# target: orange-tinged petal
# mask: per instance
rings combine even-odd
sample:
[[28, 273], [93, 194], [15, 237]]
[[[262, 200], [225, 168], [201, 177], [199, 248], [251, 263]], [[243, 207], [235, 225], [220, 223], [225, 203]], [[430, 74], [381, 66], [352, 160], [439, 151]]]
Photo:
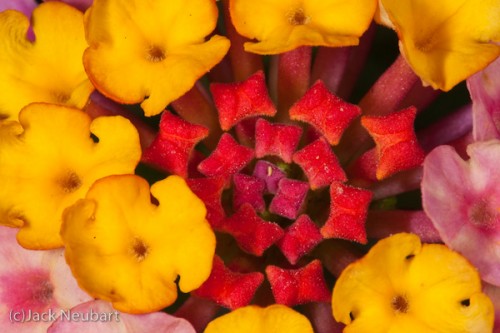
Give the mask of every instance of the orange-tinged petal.
[[256, 2], [249, 0], [230, 0], [230, 10], [232, 21], [236, 29], [241, 35], [253, 39], [257, 39], [257, 43], [245, 43], [244, 47], [246, 51], [262, 54], [276, 54], [291, 50], [303, 45], [316, 46], [338, 46], [357, 45], [360, 37], [368, 27], [373, 17], [377, 4], [376, 0], [349, 1], [333, 0], [269, 0]]
[[85, 16], [86, 34], [89, 47], [84, 54], [84, 66], [91, 80], [102, 93], [118, 102], [130, 104], [142, 102], [141, 106], [147, 116], [156, 115], [163, 111], [167, 104], [183, 95], [194, 85], [195, 81], [207, 72], [221, 60], [229, 48], [229, 41], [224, 37], [216, 35], [205, 43], [205, 38], [215, 27], [217, 19], [217, 9], [214, 2], [210, 0], [185, 1], [181, 0], [169, 1], [141, 0], [96, 0]]
[[[63, 246], [59, 233], [63, 210], [83, 196], [94, 181], [107, 175], [133, 173], [141, 154], [137, 131], [129, 121], [121, 117], [101, 117], [92, 121], [89, 116], [80, 110], [56, 105], [34, 103], [23, 109], [20, 114], [20, 122], [6, 121], [0, 127], [0, 184], [0, 224], [22, 228], [17, 235], [20, 244], [24, 247], [34, 249], [45, 249]], [[91, 137], [91, 133], [99, 140], [96, 144]]]
[[283, 305], [275, 304], [264, 308], [253, 306], [247, 306], [233, 311], [216, 319], [209, 323], [204, 333], [231, 333], [235, 332], [242, 333], [313, 333], [313, 329], [308, 319], [303, 315], [290, 308]]
[[56, 1], [42, 4], [33, 11], [32, 26], [35, 37], [35, 41], [30, 41], [27, 36], [30, 23], [27, 17], [17, 11], [9, 10], [0, 13], [0, 80], [0, 118], [15, 119], [22, 108], [32, 102], [45, 102], [61, 104], [79, 108], [83, 108], [94, 88], [88, 79], [83, 67], [81, 58], [86, 46], [83, 22], [83, 14], [78, 10], [61, 2]]
[[401, 50], [408, 62], [416, 73], [426, 83], [437, 89], [448, 91], [461, 81], [482, 69], [494, 60], [500, 55], [500, 3], [496, 0], [446, 0], [442, 1], [424, 0], [411, 0], [407, 1], [391, 0], [382, 0], [383, 6], [399, 35]]
[[[66, 247], [66, 259], [81, 287], [95, 297], [112, 302], [114, 307], [121, 311], [133, 313], [144, 313], [159, 310], [173, 303], [177, 296], [177, 287], [174, 281], [180, 275], [179, 286], [183, 292], [189, 292], [199, 287], [210, 276], [215, 248], [215, 235], [205, 218], [206, 212], [204, 204], [189, 188], [183, 179], [177, 176], [171, 176], [154, 184], [150, 189], [146, 180], [134, 175], [119, 175], [106, 177], [95, 182], [84, 199], [80, 200], [65, 211], [61, 234]], [[157, 200], [158, 204], [151, 203], [151, 195]]]
[[378, 333], [389, 332], [447, 332], [452, 333], [479, 332], [492, 332], [494, 311], [492, 303], [486, 295], [481, 292], [481, 282], [478, 272], [465, 258], [441, 244], [421, 244], [417, 235], [407, 234], [397, 234], [380, 241], [371, 249], [365, 257], [347, 267], [336, 282], [333, 293], [332, 304], [334, 317], [347, 325], [345, 332], [355, 333], [370, 332]]

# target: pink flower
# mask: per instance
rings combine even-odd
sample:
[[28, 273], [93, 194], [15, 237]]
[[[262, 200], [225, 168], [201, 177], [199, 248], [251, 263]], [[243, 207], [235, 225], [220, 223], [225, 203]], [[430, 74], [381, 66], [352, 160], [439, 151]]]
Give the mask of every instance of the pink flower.
[[64, 260], [63, 249], [59, 249], [47, 251], [33, 251], [22, 248], [16, 241], [17, 230], [5, 227], [0, 227], [0, 263], [0, 310], [0, 332], [33, 333], [44, 332], [61, 310], [69, 309], [92, 298], [82, 291], [77, 284]]
[[176, 333], [195, 333], [194, 329], [189, 322], [184, 319], [176, 318], [168, 314], [159, 312], [142, 315], [134, 315], [122, 313], [115, 310], [110, 303], [104, 301], [96, 300], [81, 304], [62, 314], [58, 320], [52, 324], [46, 333], [133, 333], [137, 332], [144, 333], [157, 333], [161, 332]]
[[11, 9], [19, 11], [29, 17], [34, 8], [38, 5], [37, 4], [35, 0], [4, 0], [0, 1], [0, 12]]
[[466, 150], [471, 159], [465, 162], [451, 146], [441, 146], [433, 150], [425, 159], [422, 185], [423, 207], [435, 226], [445, 244], [464, 255], [479, 269], [482, 279], [494, 285], [500, 285], [500, 267], [498, 263], [500, 259], [500, 188], [498, 184], [500, 180], [500, 170], [497, 165], [500, 160], [500, 141], [495, 140], [484, 142], [477, 142], [469, 145]]
[[486, 68], [478, 73], [472, 76], [467, 80], [467, 84], [473, 103], [473, 124], [474, 128], [473, 132], [475, 140], [483, 141], [496, 138], [500, 140], [500, 80], [496, 79], [500, 74], [500, 57]]

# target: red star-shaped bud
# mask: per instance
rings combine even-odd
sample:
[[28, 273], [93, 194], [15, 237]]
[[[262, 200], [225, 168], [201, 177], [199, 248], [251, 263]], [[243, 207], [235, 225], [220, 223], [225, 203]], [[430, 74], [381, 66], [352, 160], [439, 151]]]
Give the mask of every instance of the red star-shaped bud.
[[277, 193], [275, 195], [269, 206], [269, 212], [291, 219], [295, 219], [297, 216], [303, 204], [309, 189], [309, 184], [306, 182], [285, 178], [279, 180]]
[[159, 168], [169, 173], [172, 173], [180, 176], [186, 178], [188, 174], [188, 162], [192, 151], [198, 142], [207, 137], [209, 132], [207, 128], [199, 125], [194, 125], [167, 111], [164, 111], [161, 117], [158, 134], [150, 146], [143, 152], [142, 161]]
[[278, 241], [277, 246], [292, 265], [295, 265], [299, 259], [313, 249], [316, 245], [320, 243], [323, 239], [318, 227], [313, 223], [309, 216], [304, 214], [300, 216], [293, 224], [286, 228], [284, 236]]
[[247, 203], [253, 206], [256, 211], [261, 212], [265, 212], [265, 202], [263, 196], [266, 185], [262, 179], [256, 177], [238, 173], [233, 176], [233, 205], [234, 209], [239, 209], [242, 204]]
[[346, 185], [338, 182], [335, 182], [330, 185], [330, 211], [329, 216], [325, 224], [321, 229], [321, 233], [324, 238], [340, 238], [358, 242], [363, 244], [367, 242], [366, 235], [365, 225], [368, 208], [373, 194], [367, 190]]
[[278, 185], [280, 180], [286, 176], [284, 172], [275, 165], [267, 161], [259, 160], [256, 164], [254, 170], [253, 175], [265, 181], [266, 185], [266, 188], [269, 193], [274, 194], [278, 191]]
[[313, 302], [326, 302], [330, 300], [331, 294], [326, 285], [323, 274], [321, 263], [319, 260], [314, 260], [306, 266], [295, 270], [286, 270], [276, 266], [268, 266], [266, 269], [267, 278], [271, 285], [272, 292], [275, 299], [276, 303], [291, 306]]
[[235, 214], [226, 219], [222, 230], [228, 233], [234, 237], [241, 249], [253, 255], [260, 256], [264, 253], [264, 251], [276, 242], [283, 236], [284, 232], [276, 223], [265, 221], [257, 215], [253, 207], [249, 204], [243, 204]]
[[376, 174], [377, 179], [381, 180], [390, 176], [397, 172], [413, 168], [421, 164], [424, 160], [425, 154], [419, 144], [414, 131], [414, 122], [416, 115], [416, 108], [410, 107], [401, 111], [384, 116], [363, 116], [361, 120], [362, 124], [373, 138], [376, 144], [376, 151], [378, 159]]
[[293, 161], [301, 167], [308, 179], [311, 189], [315, 189], [328, 186], [334, 181], [346, 182], [347, 178], [329, 144], [322, 138], [317, 140], [298, 151], [293, 156]]
[[193, 294], [199, 297], [211, 299], [218, 304], [232, 310], [248, 305], [254, 296], [256, 291], [263, 281], [264, 277], [262, 273], [259, 272], [245, 273], [246, 274], [234, 272], [227, 268], [219, 257], [215, 255], [211, 273], [209, 277], [197, 290], [193, 291]]
[[256, 124], [255, 139], [255, 149], [256, 157], [259, 158], [270, 155], [280, 157], [285, 163], [292, 163], [292, 156], [298, 145], [302, 134], [302, 130], [299, 126], [280, 124], [272, 124], [263, 119], [258, 119]]
[[257, 116], [274, 116], [276, 113], [276, 109], [271, 100], [268, 94], [263, 71], [259, 71], [244, 81], [239, 83], [217, 83], [211, 84], [210, 89], [212, 93], [214, 102], [219, 113], [219, 121], [223, 130], [226, 131], [232, 128], [235, 124], [248, 117]]
[[206, 219], [214, 229], [220, 229], [226, 216], [224, 209], [221, 202], [221, 198], [225, 183], [224, 179], [214, 177], [216, 178], [199, 178], [187, 179], [187, 183], [190, 188], [205, 204], [207, 211]]
[[329, 92], [322, 81], [317, 81], [305, 94], [304, 96], [291, 107], [289, 111], [291, 119], [305, 122], [315, 127], [327, 140], [331, 145], [335, 145], [339, 142], [343, 132], [348, 127], [352, 120], [361, 115], [361, 109], [357, 106], [346, 102]]
[[232, 175], [238, 172], [242, 169], [253, 159], [254, 155], [253, 150], [238, 144], [230, 134], [224, 133], [221, 138], [217, 146], [210, 156], [201, 162], [198, 166], [198, 170], [207, 177], [222, 177], [227, 183]]

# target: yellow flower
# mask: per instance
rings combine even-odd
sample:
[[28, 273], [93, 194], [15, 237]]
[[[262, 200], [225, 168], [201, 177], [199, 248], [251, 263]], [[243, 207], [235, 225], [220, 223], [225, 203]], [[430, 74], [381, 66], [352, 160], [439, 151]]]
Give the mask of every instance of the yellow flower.
[[194, 85], [195, 81], [203, 75], [221, 60], [229, 48], [229, 41], [224, 37], [216, 35], [205, 43], [205, 37], [215, 29], [218, 13], [214, 0], [167, 0], [95, 0], [91, 8], [86, 12], [85, 19], [86, 30], [89, 47], [84, 54], [84, 65], [91, 80], [100, 91], [108, 97], [121, 103], [132, 104], [142, 102], [141, 106], [147, 116], [159, 114], [169, 103], [183, 95]]
[[[34, 102], [19, 113], [19, 122], [5, 121], [0, 123], [0, 224], [21, 228], [17, 236], [19, 242], [23, 247], [33, 249], [45, 249], [61, 247], [63, 244], [59, 234], [63, 210], [84, 196], [91, 184], [97, 179], [111, 174], [133, 173], [141, 154], [137, 131], [129, 121], [121, 117], [104, 117], [93, 120], [81, 110], [61, 106]], [[91, 133], [98, 139], [98, 144], [93, 141]]]
[[275, 304], [264, 308], [253, 306], [248, 306], [240, 308], [218, 318], [209, 323], [204, 333], [253, 333], [257, 332], [262, 333], [313, 333], [313, 329], [308, 319], [303, 315], [283, 305]]
[[33, 30], [36, 40], [32, 41], [27, 38], [28, 29], [30, 25], [29, 19], [21, 13], [13, 10], [8, 10], [0, 13], [0, 92], [0, 119], [8, 119], [17, 120], [17, 115], [23, 107], [33, 102], [43, 102], [61, 104], [79, 108], [83, 108], [94, 88], [88, 79], [82, 64], [82, 54], [86, 47], [82, 13], [77, 9], [58, 1], [54, 1], [41, 4], [32, 13]]
[[481, 292], [481, 282], [478, 272], [468, 261], [457, 253], [440, 244], [421, 244], [417, 235], [407, 234], [396, 234], [377, 243], [365, 257], [347, 267], [337, 281], [334, 288], [332, 301], [333, 313], [336, 320], [348, 324], [343, 332], [350, 333], [422, 332], [431, 333], [445, 332], [450, 333], [483, 333], [492, 332], [494, 311], [492, 303], [488, 297]]
[[385, 11], [388, 17], [392, 22], [399, 36], [401, 52], [415, 72], [424, 82], [436, 89], [447, 91], [463, 80], [487, 66], [500, 55], [500, 2], [496, 0], [444, 0], [440, 1], [430, 0], [381, 0], [383, 7], [381, 14]]
[[[211, 270], [215, 248], [215, 235], [205, 218], [206, 210], [202, 201], [192, 193], [183, 179], [177, 176], [171, 176], [152, 185], [150, 194], [149, 184], [143, 179], [134, 175], [109, 176], [97, 181], [90, 189], [86, 197], [67, 209], [64, 214], [61, 232], [66, 248], [66, 258], [80, 286], [94, 297], [112, 302], [117, 310], [133, 313], [144, 313], [159, 310], [173, 303], [177, 296], [176, 278], [180, 274], [179, 287], [184, 293], [198, 288], [208, 277]], [[157, 200], [156, 204], [151, 202], [151, 194]]]
[[360, 37], [366, 30], [371, 22], [377, 5], [377, 0], [340, 1], [336, 0], [280, 0], [256, 1], [250, 0], [230, 0], [230, 12], [233, 24], [238, 32], [245, 37], [259, 40], [255, 43], [248, 42], [243, 45], [246, 51], [261, 54], [276, 54], [291, 50], [303, 45], [316, 46], [342, 46], [357, 45]]

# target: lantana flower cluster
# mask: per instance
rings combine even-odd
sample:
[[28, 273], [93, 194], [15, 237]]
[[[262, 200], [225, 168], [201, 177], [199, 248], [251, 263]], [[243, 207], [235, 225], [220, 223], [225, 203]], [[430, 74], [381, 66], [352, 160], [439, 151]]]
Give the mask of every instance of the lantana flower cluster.
[[[39, 332], [397, 332], [492, 332], [499, 329], [500, 303], [498, 261], [499, 200], [496, 185], [499, 140], [500, 4], [496, 1], [325, 1], [171, 0], [77, 0], [36, 2], [25, 0], [0, 5], [0, 244], [0, 331]], [[388, 36], [396, 55], [393, 63], [374, 80], [364, 70], [379, 45], [379, 36]], [[457, 96], [467, 88], [471, 95], [459, 109], [432, 107], [450, 95]], [[69, 312], [82, 320], [64, 320]], [[371, 87], [360, 88], [367, 80]]]

